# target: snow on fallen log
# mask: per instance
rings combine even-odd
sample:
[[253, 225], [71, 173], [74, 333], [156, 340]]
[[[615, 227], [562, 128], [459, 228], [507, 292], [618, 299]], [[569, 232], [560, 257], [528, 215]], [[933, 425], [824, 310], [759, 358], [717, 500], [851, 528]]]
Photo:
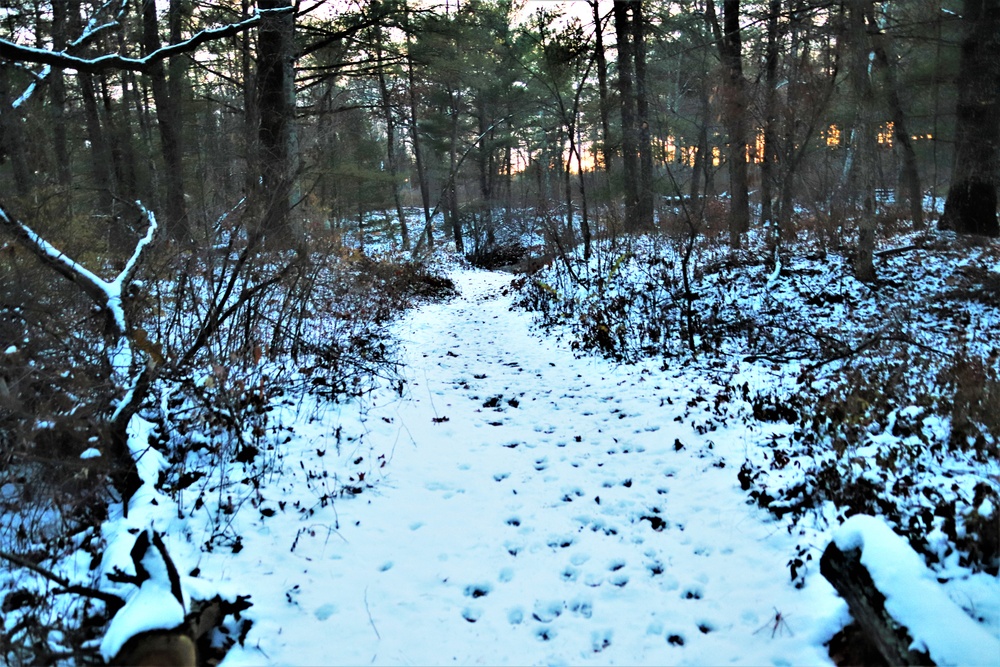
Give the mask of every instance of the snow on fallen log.
[[903, 538], [895, 534], [882, 520], [869, 516], [857, 515], [845, 522], [835, 533], [820, 562], [820, 570], [846, 601], [854, 618], [890, 664], [989, 665], [1000, 665], [1000, 641], [969, 616], [950, 598], [920, 557]]
[[193, 639], [186, 634], [185, 621], [187, 606], [178, 573], [159, 534], [151, 529], [138, 534], [132, 554], [136, 574], [129, 578], [138, 588], [115, 615], [102, 641], [100, 649], [103, 658], [113, 664], [144, 666], [166, 664], [195, 667], [196, 651]]

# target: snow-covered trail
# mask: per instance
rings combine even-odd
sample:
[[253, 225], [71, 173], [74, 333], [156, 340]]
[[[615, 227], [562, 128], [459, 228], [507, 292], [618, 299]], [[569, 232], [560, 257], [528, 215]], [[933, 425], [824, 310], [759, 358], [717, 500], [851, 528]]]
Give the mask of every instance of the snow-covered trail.
[[[313, 423], [301, 426], [283, 463], [288, 472], [262, 491], [272, 504], [284, 500], [287, 510], [269, 518], [238, 515], [244, 548], [240, 553], [204, 557], [201, 577], [227, 581], [236, 590], [253, 595], [255, 623], [243, 648], [234, 648], [225, 664], [829, 664], [823, 645], [843, 619], [844, 607], [819, 575], [810, 575], [802, 591], [791, 586], [787, 564], [795, 543], [784, 528], [747, 503], [735, 476], [745, 444], [738, 428], [697, 436], [689, 424], [675, 422], [696, 390], [683, 376], [641, 367], [619, 367], [595, 358], [576, 359], [567, 345], [530, 331], [530, 316], [509, 310], [511, 298], [501, 293], [509, 275], [459, 271], [454, 276], [462, 296], [415, 309], [398, 324], [409, 383], [403, 398], [388, 390], [375, 396], [366, 414], [351, 406], [329, 410]], [[335, 447], [336, 426], [360, 438], [343, 442], [378, 481], [374, 490], [325, 504], [318, 500], [333, 481], [321, 475]], [[289, 511], [295, 500], [313, 507], [312, 513]]]

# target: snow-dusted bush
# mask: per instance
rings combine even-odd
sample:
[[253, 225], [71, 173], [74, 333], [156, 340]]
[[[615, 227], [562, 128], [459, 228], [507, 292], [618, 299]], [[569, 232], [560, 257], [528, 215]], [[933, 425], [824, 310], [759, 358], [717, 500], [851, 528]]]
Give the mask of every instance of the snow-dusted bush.
[[[752, 259], [770, 257], [760, 240], [751, 239], [747, 250], [733, 253], [705, 235], [685, 238], [680, 227], [671, 234], [599, 243], [588, 263], [575, 254], [520, 282], [522, 307], [538, 312], [539, 323], [569, 336], [575, 348], [627, 362], [653, 355], [673, 364], [711, 361], [736, 369], [719, 390], [729, 411], [743, 399], [745, 419], [757, 420], [761, 437], [740, 472], [740, 482], [759, 504], [793, 522], [818, 521], [821, 525], [859, 513], [882, 515], [941, 569], [952, 565], [995, 573], [1000, 567], [1000, 468], [1000, 332], [999, 250], [994, 245], [969, 244], [936, 234], [885, 237], [878, 265], [880, 281], [871, 286], [855, 281], [850, 257], [813, 242], [785, 249], [778, 263]], [[793, 577], [800, 578], [803, 554], [792, 558]], [[768, 377], [760, 386], [746, 385], [746, 378]], [[720, 418], [706, 401], [710, 421]]]
[[[106, 281], [75, 262], [65, 272], [82, 275], [99, 298], [107, 288], [110, 313], [83, 288], [58, 278], [31, 253], [18, 251], [0, 256], [0, 326], [3, 339], [14, 342], [0, 350], [0, 497], [0, 551], [9, 569], [0, 570], [6, 628], [0, 635], [0, 650], [9, 664], [45, 664], [75, 655], [70, 647], [85, 647], [76, 659], [94, 654], [91, 640], [107, 621], [107, 607], [91, 593], [103, 588], [99, 569], [64, 560], [70, 553], [100, 562], [107, 546], [97, 528], [110, 512], [119, 516], [138, 488], [150, 484], [177, 504], [178, 511], [204, 514], [208, 525], [203, 547], [240, 549], [240, 536], [231, 530], [232, 515], [245, 505], [259, 505], [259, 482], [280, 463], [281, 446], [289, 433], [281, 415], [310, 393], [333, 399], [367, 392], [375, 378], [396, 378], [393, 350], [384, 327], [414, 299], [440, 296], [453, 287], [415, 262], [376, 261], [327, 238], [292, 250], [270, 246], [248, 233], [243, 204], [219, 217], [209, 239], [197, 247], [157, 243], [119, 281]], [[131, 256], [113, 251], [87, 259], [92, 266], [122, 267]], [[114, 455], [115, 428], [128, 425], [129, 461]], [[75, 595], [65, 595], [68, 579], [85, 586]], [[39, 570], [23, 569], [25, 563], [40, 564]]]

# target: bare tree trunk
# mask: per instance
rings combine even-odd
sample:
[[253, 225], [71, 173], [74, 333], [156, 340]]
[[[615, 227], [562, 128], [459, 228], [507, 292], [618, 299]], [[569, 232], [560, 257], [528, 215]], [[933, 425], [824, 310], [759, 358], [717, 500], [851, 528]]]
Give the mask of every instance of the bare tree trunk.
[[634, 60], [639, 166], [639, 181], [637, 191], [637, 206], [638, 226], [642, 229], [652, 229], [654, 223], [653, 172], [650, 122], [646, 75], [645, 20], [642, 10], [642, 0], [636, 0], [632, 4], [632, 53]]
[[953, 172], [940, 227], [964, 233], [1000, 237], [1000, 222], [997, 217], [998, 187], [1000, 180], [1000, 57], [1000, 0], [964, 0], [962, 20], [967, 31], [962, 44], [958, 80], [958, 96], [956, 126], [956, 147]]
[[923, 216], [922, 193], [916, 155], [908, 128], [906, 116], [903, 109], [887, 36], [880, 30], [873, 12], [868, 15], [869, 31], [872, 37], [876, 61], [886, 80], [886, 94], [894, 128], [894, 137], [901, 150], [903, 159], [902, 178], [902, 190], [909, 206], [910, 214], [915, 228], [920, 229], [924, 227]]
[[778, 248], [781, 237], [774, 214], [773, 207], [775, 168], [778, 153], [776, 144], [777, 134], [777, 96], [779, 49], [779, 17], [782, 4], [781, 0], [770, 0], [766, 28], [764, 125], [763, 129], [764, 149], [761, 165], [761, 222], [769, 227], [769, 250], [774, 251]]
[[377, 78], [379, 87], [383, 116], [386, 123], [387, 163], [390, 175], [392, 193], [400, 226], [401, 244], [404, 251], [410, 251], [410, 243], [409, 234], [400, 194], [395, 132], [396, 126], [388, 87], [385, 76], [382, 43], [382, 28], [378, 26], [374, 28], [375, 33]]
[[850, 82], [857, 109], [857, 114], [850, 149], [847, 185], [853, 181], [855, 185], [842, 193], [841, 199], [853, 189], [860, 199], [859, 237], [854, 269], [856, 279], [870, 283], [876, 278], [873, 260], [876, 222], [875, 197], [875, 159], [878, 110], [876, 104], [874, 88], [871, 77], [871, 44], [866, 28], [866, 18], [872, 11], [872, 0], [851, 0], [848, 15], [848, 37], [851, 47], [851, 61]]
[[599, 0], [591, 0], [595, 30], [595, 57], [597, 66], [598, 82], [599, 105], [602, 133], [602, 143], [601, 147], [602, 165], [605, 172], [610, 175], [613, 152], [610, 125], [610, 104], [607, 81], [607, 64], [603, 36], [603, 24], [599, 9]]
[[26, 196], [31, 186], [31, 176], [25, 160], [24, 149], [22, 143], [22, 132], [18, 121], [19, 113], [13, 109], [9, 75], [13, 66], [4, 62], [0, 62], [0, 102], [3, 106], [3, 110], [0, 114], [0, 163], [10, 161], [15, 190], [19, 196]]
[[464, 253], [464, 244], [456, 184], [458, 167], [459, 111], [459, 105], [460, 93], [452, 89], [449, 93], [451, 120], [451, 128], [449, 158], [449, 173], [446, 188], [446, 201], [457, 252]]
[[740, 14], [740, 0], [723, 0], [723, 25], [720, 26], [715, 10], [714, 0], [708, 0], [706, 6], [706, 17], [712, 29], [727, 76], [724, 83], [724, 119], [729, 140], [727, 161], [729, 173], [730, 211], [729, 229], [731, 247], [738, 248], [741, 244], [743, 235], [749, 230], [750, 216], [748, 191], [747, 144], [746, 119], [747, 115], [746, 86], [742, 63], [742, 36], [739, 22]]
[[571, 152], [576, 154], [579, 185], [581, 196], [581, 220], [580, 224], [582, 237], [584, 245], [584, 259], [588, 261], [591, 255], [592, 235], [590, 226], [585, 174], [582, 159], [582, 153], [580, 149], [580, 141], [574, 141], [571, 137]]
[[259, 172], [261, 179], [259, 186], [264, 210], [261, 232], [272, 239], [291, 240], [290, 213], [294, 174], [293, 160], [294, 156], [294, 78], [292, 46], [294, 31], [294, 14], [292, 5], [286, 0], [258, 0], [258, 7], [265, 15], [259, 26], [257, 46], [258, 61], [256, 110], [259, 115]]
[[115, 190], [111, 165], [111, 158], [104, 130], [101, 122], [93, 75], [80, 72], [79, 79], [84, 108], [87, 133], [90, 144], [92, 175], [98, 199], [98, 207], [104, 211], [110, 211], [113, 204], [113, 194]]
[[430, 192], [429, 185], [423, 162], [421, 142], [419, 134], [416, 89], [413, 63], [411, 55], [411, 32], [409, 28], [409, 11], [407, 7], [405, 18], [406, 22], [407, 56], [407, 68], [411, 139], [413, 147], [414, 158], [424, 214], [424, 229], [423, 234], [427, 241], [429, 247], [433, 247], [433, 227], [430, 209]]
[[629, 16], [630, 6], [634, 0], [614, 2], [614, 19], [617, 41], [618, 81], [622, 126], [622, 158], [623, 166], [626, 226], [631, 229], [636, 229], [639, 225], [638, 201], [639, 197], [638, 186], [639, 167], [638, 162], [638, 144], [639, 140], [636, 124], [636, 106], [634, 88], [634, 45]]
[[[184, 196], [180, 107], [180, 99], [173, 96], [162, 63], [158, 63], [150, 70], [150, 82], [152, 87], [165, 170], [164, 179], [166, 186], [166, 215], [165, 226], [169, 235], [175, 239], [190, 240], [190, 234]], [[160, 48], [155, 0], [142, 0], [143, 33], [143, 53], [148, 54]], [[180, 11], [173, 5], [181, 0], [171, 0], [171, 14]]]
[[[64, 188], [70, 188], [72, 181], [72, 175], [66, 128], [66, 87], [64, 74], [62, 68], [54, 68], [51, 75], [51, 110], [54, 153], [59, 185]], [[55, 51], [64, 51], [67, 43], [68, 19], [68, 0], [52, 0], [52, 25], [53, 47]], [[69, 197], [66, 201], [71, 202], [73, 198]]]

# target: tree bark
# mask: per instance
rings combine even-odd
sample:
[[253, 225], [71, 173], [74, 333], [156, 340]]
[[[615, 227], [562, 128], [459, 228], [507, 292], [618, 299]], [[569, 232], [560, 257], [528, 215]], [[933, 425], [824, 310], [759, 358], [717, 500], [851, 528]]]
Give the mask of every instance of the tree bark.
[[708, 0], [706, 7], [706, 17], [712, 29], [726, 73], [723, 87], [724, 119], [729, 140], [727, 163], [729, 174], [730, 209], [729, 230], [731, 248], [741, 247], [743, 235], [749, 231], [750, 216], [748, 188], [747, 147], [747, 120], [746, 84], [742, 63], [742, 35], [739, 23], [740, 13], [740, 0], [723, 0], [723, 23], [721, 27], [716, 14], [714, 0]]
[[258, 134], [259, 152], [257, 157], [260, 177], [259, 190], [264, 210], [260, 232], [279, 243], [292, 240], [289, 216], [294, 172], [293, 164], [294, 80], [292, 45], [294, 30], [294, 11], [288, 0], [259, 0], [258, 7], [265, 15], [259, 26], [257, 48], [257, 71], [256, 108], [259, 124]]
[[653, 170], [648, 98], [645, 35], [645, 19], [643, 13], [641, 0], [638, 0], [632, 4], [632, 52], [634, 59], [639, 165], [639, 181], [637, 191], [637, 205], [638, 227], [642, 229], [653, 229], [654, 222]]
[[1000, 236], [1000, 222], [997, 217], [998, 187], [1000, 180], [1000, 56], [1000, 0], [964, 0], [962, 18], [966, 31], [961, 48], [958, 79], [958, 101], [956, 111], [956, 148], [952, 176], [941, 224], [943, 229], [952, 229], [961, 234], [973, 234], [993, 237]]
[[453, 89], [449, 91], [449, 110], [451, 115], [450, 132], [449, 165], [448, 178], [446, 185], [446, 200], [456, 251], [460, 253], [464, 253], [464, 242], [457, 191], [457, 173], [459, 165], [458, 154], [459, 126], [459, 103], [461, 96], [461, 92]]
[[[57, 181], [62, 188], [69, 188], [72, 183], [72, 174], [66, 127], [66, 88], [64, 74], [62, 68], [53, 68], [51, 76], [51, 109], [54, 156], [56, 161]], [[66, 50], [68, 25], [68, 0], [52, 0], [52, 22], [53, 48], [58, 51]], [[65, 201], [72, 202], [71, 197]]]
[[636, 229], [639, 225], [638, 201], [639, 197], [638, 186], [639, 167], [638, 162], [638, 136], [636, 124], [636, 105], [634, 89], [634, 46], [629, 16], [630, 6], [634, 0], [614, 2], [614, 19], [617, 41], [618, 85], [620, 97], [620, 109], [622, 125], [622, 154], [625, 206], [625, 223], [627, 228]]
[[32, 180], [25, 158], [22, 133], [19, 121], [20, 113], [13, 109], [9, 75], [14, 68], [11, 64], [0, 62], [0, 102], [3, 106], [3, 110], [0, 114], [0, 165], [10, 161], [15, 191], [19, 196], [26, 196], [30, 190]]
[[111, 165], [111, 158], [104, 130], [101, 121], [93, 75], [82, 72], [79, 76], [80, 87], [84, 110], [87, 134], [90, 144], [90, 155], [92, 176], [97, 194], [99, 208], [103, 211], [110, 211], [113, 203], [113, 196], [115, 192], [113, 172]]
[[873, 12], [873, 0], [852, 0], [849, 12], [849, 26], [852, 55], [850, 79], [858, 109], [851, 149], [854, 153], [854, 178], [860, 203], [859, 237], [854, 269], [855, 276], [859, 281], [870, 282], [875, 281], [874, 252], [876, 219], [875, 192], [875, 159], [878, 110], [876, 106], [875, 92], [871, 77], [871, 42], [866, 29], [866, 17]]
[[374, 27], [375, 34], [377, 78], [383, 115], [386, 124], [387, 164], [390, 175], [392, 193], [400, 228], [401, 244], [404, 251], [410, 251], [410, 242], [408, 229], [401, 199], [400, 192], [396, 145], [396, 126], [388, 86], [386, 81], [383, 55], [382, 34], [381, 27]]
[[761, 222], [769, 227], [769, 250], [775, 251], [780, 243], [781, 236], [773, 210], [775, 168], [778, 152], [776, 145], [778, 116], [777, 111], [777, 94], [779, 54], [779, 18], [782, 0], [770, 0], [766, 24], [765, 79], [764, 124], [763, 129], [764, 153], [760, 164], [761, 178]]
[[902, 184], [901, 190], [907, 202], [914, 227], [918, 229], [923, 228], [923, 216], [922, 193], [916, 155], [908, 128], [907, 118], [903, 108], [895, 73], [895, 69], [890, 53], [888, 38], [878, 25], [873, 12], [868, 15], [869, 30], [872, 36], [872, 44], [877, 64], [885, 77], [885, 92], [894, 128], [894, 138], [902, 154], [903, 164], [901, 176]]
[[595, 55], [598, 79], [599, 111], [601, 120], [602, 136], [601, 154], [602, 158], [602, 166], [606, 174], [610, 175], [612, 158], [614, 153], [610, 127], [610, 105], [607, 81], [607, 64], [603, 36], [603, 22], [600, 13], [598, 0], [591, 0], [595, 30]]
[[847, 603], [854, 619], [890, 665], [934, 665], [928, 654], [911, 650], [909, 647], [912, 641], [905, 627], [901, 626], [884, 608], [885, 597], [876, 587], [868, 571], [861, 563], [861, 549], [856, 549], [843, 553], [832, 541], [820, 558], [820, 572], [833, 586]]
[[[410, 119], [410, 130], [419, 187], [424, 215], [424, 225], [423, 238], [426, 238], [429, 247], [433, 247], [433, 227], [430, 209], [430, 189], [423, 161], [422, 150], [419, 132], [416, 87], [413, 63], [411, 51], [412, 41], [412, 36], [409, 24], [409, 11], [407, 7], [405, 18], [406, 23], [405, 27], [407, 44], [407, 70]], [[420, 245], [418, 241], [417, 245], [418, 249]]]
[[[180, 100], [171, 95], [171, 91], [162, 62], [157, 62], [150, 71], [150, 82], [156, 107], [156, 115], [165, 170], [164, 181], [166, 185], [165, 224], [168, 235], [179, 240], [190, 240], [190, 236], [184, 194], [181, 123], [180, 118]], [[143, 51], [146, 56], [160, 48], [155, 0], [142, 0], [143, 33]], [[179, 11], [172, 6], [181, 0], [171, 0], [171, 12]]]

